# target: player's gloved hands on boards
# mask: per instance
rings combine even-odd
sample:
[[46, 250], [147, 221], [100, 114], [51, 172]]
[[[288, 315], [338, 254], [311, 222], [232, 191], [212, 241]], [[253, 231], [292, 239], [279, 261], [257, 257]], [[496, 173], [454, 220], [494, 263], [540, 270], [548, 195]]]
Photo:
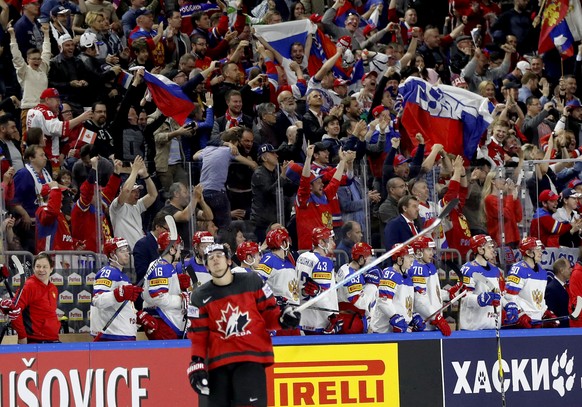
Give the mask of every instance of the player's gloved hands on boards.
[[430, 324], [436, 326], [437, 330], [438, 328], [444, 336], [450, 336], [451, 334], [451, 329], [449, 325], [445, 319], [443, 318], [442, 314], [438, 314]]
[[393, 332], [395, 333], [399, 333], [406, 332], [408, 327], [408, 325], [405, 320], [403, 316], [399, 314], [395, 314], [390, 318], [389, 322], [392, 327]]
[[321, 291], [321, 289], [320, 285], [311, 278], [307, 277], [302, 291], [304, 296], [313, 297], [317, 296]]
[[193, 356], [187, 372], [191, 386], [198, 394], [203, 395], [208, 395], [209, 393], [208, 373], [203, 359], [199, 357], [195, 357]]
[[146, 312], [142, 310], [139, 310], [136, 315], [138, 324], [142, 326], [147, 333], [150, 334], [154, 332], [157, 328], [158, 327], [158, 323], [155, 318]]
[[11, 299], [3, 299], [0, 303], [0, 307], [3, 313], [8, 315], [9, 319], [12, 321], [16, 319], [17, 319], [21, 312], [21, 308], [17, 306], [14, 305]]
[[[560, 326], [560, 321], [553, 321], [549, 322], [545, 322], [541, 325], [545, 328], [549, 328], [558, 327]], [[544, 320], [549, 319], [557, 318], [557, 317], [551, 310], [547, 309], [543, 315], [542, 319]]]
[[183, 274], [178, 274], [178, 278], [181, 292], [182, 291], [186, 291], [190, 286], [190, 277], [188, 274], [182, 273]]
[[510, 303], [507, 303], [503, 310], [505, 314], [503, 320], [505, 325], [506, 324], [516, 324], [519, 318], [519, 309], [517, 305], [513, 302], [508, 302]]
[[126, 300], [129, 301], [135, 301], [143, 291], [143, 287], [135, 286], [130, 284], [126, 284], [118, 287], [113, 291], [115, 298], [118, 302], [122, 302]]
[[496, 307], [500, 305], [501, 295], [497, 293], [493, 292], [481, 292], [477, 297], [477, 301], [480, 307], [491, 306]]
[[285, 306], [283, 309], [282, 314], [279, 319], [280, 324], [283, 329], [294, 329], [298, 327], [300, 322], [301, 316], [300, 312], [294, 311], [292, 306]]
[[374, 268], [370, 270], [364, 275], [364, 280], [366, 284], [373, 284], [379, 287], [380, 281], [381, 270], [377, 268]]
[[420, 314], [416, 313], [414, 313], [411, 321], [409, 325], [412, 329], [413, 332], [419, 332], [423, 331], [426, 327], [426, 325], [423, 319]]
[[530, 317], [527, 314], [523, 313], [519, 316], [517, 323], [518, 326], [522, 328], [532, 328], [531, 321], [532, 321]]
[[336, 334], [340, 332], [343, 326], [344, 321], [336, 314], [332, 314], [328, 316], [329, 323], [328, 326], [324, 329], [323, 333], [326, 334]]

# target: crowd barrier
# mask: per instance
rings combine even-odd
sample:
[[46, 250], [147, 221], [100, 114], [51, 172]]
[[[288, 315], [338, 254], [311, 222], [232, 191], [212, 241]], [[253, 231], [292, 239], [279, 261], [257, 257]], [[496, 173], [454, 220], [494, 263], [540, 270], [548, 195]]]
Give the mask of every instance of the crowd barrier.
[[[501, 405], [501, 385], [498, 374], [497, 348], [494, 331], [460, 331], [445, 339], [437, 332], [406, 334], [387, 334], [274, 338], [276, 364], [268, 369], [268, 406], [273, 407], [312, 406], [424, 407], [472, 406], [476, 407]], [[185, 372], [190, 360], [188, 340], [173, 341], [118, 343], [92, 343], [0, 346], [0, 398], [2, 406], [13, 407], [22, 405], [83, 406], [207, 406], [207, 400], [200, 400], [190, 387]], [[582, 398], [582, 350], [579, 345], [582, 338], [582, 330], [578, 328], [563, 329], [503, 330], [501, 336], [505, 391], [508, 406], [523, 405], [572, 407], [580, 406]]]

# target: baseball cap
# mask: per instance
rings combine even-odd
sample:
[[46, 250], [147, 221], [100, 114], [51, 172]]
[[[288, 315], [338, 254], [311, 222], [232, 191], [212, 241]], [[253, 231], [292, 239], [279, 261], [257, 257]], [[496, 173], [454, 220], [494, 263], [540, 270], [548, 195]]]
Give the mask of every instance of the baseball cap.
[[566, 107], [573, 110], [574, 109], [582, 107], [582, 106], [579, 100], [577, 99], [572, 99], [566, 103]]
[[152, 15], [152, 12], [148, 9], [144, 7], [136, 11], [135, 14], [136, 18], [145, 15]]
[[[41, 188], [41, 196], [44, 197], [48, 196], [49, 195], [52, 188], [47, 184], [43, 184]], [[59, 187], [60, 190], [63, 191], [67, 190], [69, 188], [65, 187]]]
[[516, 65], [517, 68], [521, 71], [522, 75], [526, 73], [524, 72], [531, 70], [531, 65], [526, 61], [519, 61]]
[[581, 198], [582, 196], [582, 194], [578, 193], [575, 189], [567, 188], [566, 187], [561, 193], [563, 199], [567, 199], [571, 197], [576, 198]]
[[309, 182], [312, 183], [323, 176], [323, 172], [318, 168], [319, 169], [312, 169], [311, 171], [310, 178]]
[[578, 178], [575, 178], [568, 183], [568, 188], [576, 188], [578, 185], [582, 185], [582, 180]]
[[363, 30], [363, 35], [367, 37], [370, 33], [372, 31], [377, 28], [376, 25], [372, 24], [369, 24], [365, 26]]
[[55, 88], [47, 88], [41, 93], [40, 98], [41, 99], [56, 98], [60, 98], [60, 95], [57, 89]]
[[89, 32], [86, 32], [81, 36], [80, 41], [80, 46], [85, 48], [89, 48], [93, 47], [97, 40], [97, 36], [93, 33]]
[[504, 88], [507, 89], [517, 89], [521, 88], [521, 85], [515, 82], [511, 81], [509, 81], [509, 82], [501, 86]]
[[259, 158], [261, 156], [265, 153], [274, 152], [276, 153], [276, 150], [273, 145], [269, 144], [263, 144], [259, 147], [258, 154]]
[[464, 41], [468, 40], [472, 41], [472, 37], [467, 35], [461, 35], [455, 39], [455, 44], [459, 44], [462, 41]]
[[380, 116], [380, 114], [386, 110], [388, 110], [389, 109], [382, 105], [378, 105], [380, 106], [376, 106], [371, 112], [374, 118], [376, 118]]
[[399, 155], [396, 155], [393, 162], [393, 166], [398, 166], [410, 161], [410, 158], [407, 158], [401, 154], [397, 154]]
[[541, 202], [556, 201], [559, 199], [559, 195], [555, 194], [552, 190], [546, 189], [539, 194], [538, 201]]
[[344, 80], [339, 78], [335, 78], [337, 79], [334, 79], [333, 87], [343, 86], [347, 86], [350, 82], [349, 80]]
[[68, 34], [66, 34], [59, 36], [59, 38], [57, 39], [57, 43], [59, 47], [62, 47], [63, 44], [68, 41], [73, 41], [72, 37]]
[[352, 39], [351, 37], [346, 35], [339, 38], [338, 43], [344, 47], [349, 49], [350, 48], [351, 48]]
[[377, 79], [378, 75], [378, 72], [374, 71], [370, 71], [362, 76], [362, 82], [363, 82], [370, 76], [375, 76]]
[[60, 5], [53, 7], [50, 12], [51, 16], [55, 17], [59, 14], [66, 14], [70, 12], [71, 12], [71, 10], [66, 8], [61, 5]]

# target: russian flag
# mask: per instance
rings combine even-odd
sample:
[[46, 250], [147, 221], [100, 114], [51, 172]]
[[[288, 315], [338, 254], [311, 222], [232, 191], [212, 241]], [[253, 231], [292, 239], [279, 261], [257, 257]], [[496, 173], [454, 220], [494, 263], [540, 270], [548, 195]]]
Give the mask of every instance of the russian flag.
[[554, 47], [559, 51], [563, 60], [574, 55], [574, 42], [582, 40], [582, 7], [579, 0], [548, 0], [543, 13], [543, 21], [541, 27], [539, 43], [538, 49], [539, 53], [544, 53], [550, 50]]
[[[314, 76], [319, 70], [328, 58], [330, 58], [335, 54], [337, 49], [336, 44], [319, 29], [318, 28], [314, 35], [308, 63], [308, 71], [310, 76]], [[352, 67], [346, 70], [342, 67], [342, 60], [340, 57], [332, 69], [336, 78], [346, 79], [350, 79], [351, 71]]]
[[188, 116], [191, 112], [193, 108], [193, 103], [183, 92], [180, 86], [173, 82], [169, 79], [161, 75], [152, 74], [144, 70], [144, 80], [149, 90], [156, 105], [165, 116], [173, 118], [178, 124], [183, 125], [187, 122]]
[[403, 97], [403, 115], [401, 119], [401, 124], [409, 135], [412, 142], [416, 145], [416, 139], [412, 136], [419, 132], [424, 136], [427, 146], [427, 150], [431, 148], [433, 144], [442, 144], [447, 152], [471, 159], [477, 148], [481, 137], [493, 120], [487, 99], [467, 90], [447, 85], [434, 86], [427, 82], [415, 77], [409, 77], [399, 88], [399, 92]]
[[131, 84], [133, 80], [133, 75], [129, 73], [124, 70], [122, 70], [118, 76], [117, 79], [117, 83], [122, 86], [126, 89], [128, 89]]
[[291, 47], [293, 43], [298, 42], [304, 45], [311, 30], [312, 22], [308, 19], [301, 19], [303, 20], [298, 20], [280, 23], [272, 25], [254, 25], [255, 34], [265, 40], [284, 58], [291, 59]]

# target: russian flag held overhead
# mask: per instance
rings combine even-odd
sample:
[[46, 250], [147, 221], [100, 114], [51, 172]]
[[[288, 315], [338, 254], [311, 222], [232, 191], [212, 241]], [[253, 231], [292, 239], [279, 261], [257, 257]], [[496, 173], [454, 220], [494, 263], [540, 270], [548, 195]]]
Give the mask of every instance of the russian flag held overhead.
[[428, 149], [435, 144], [442, 144], [447, 152], [471, 159], [477, 149], [481, 137], [493, 120], [487, 99], [467, 90], [447, 85], [434, 86], [424, 80], [414, 77], [410, 77], [398, 88], [403, 97], [403, 115], [401, 119], [401, 124], [413, 140], [416, 133], [421, 133], [424, 137]]
[[159, 109], [165, 116], [173, 118], [178, 124], [183, 125], [187, 122], [188, 116], [193, 109], [193, 103], [184, 93], [179, 85], [162, 75], [152, 74], [144, 70], [143, 78], [152, 96], [154, 102]]
[[293, 43], [298, 42], [304, 45], [312, 28], [311, 27], [312, 22], [308, 19], [303, 19], [270, 25], [255, 25], [254, 27], [256, 35], [269, 42], [270, 45], [282, 56], [288, 59], [291, 59], [291, 47]]
[[540, 36], [538, 49], [539, 53], [544, 53], [550, 50], [554, 47], [558, 50], [563, 60], [574, 55], [574, 42], [582, 40], [582, 7], [579, 0], [548, 0], [542, 15], [543, 18], [540, 32]]

